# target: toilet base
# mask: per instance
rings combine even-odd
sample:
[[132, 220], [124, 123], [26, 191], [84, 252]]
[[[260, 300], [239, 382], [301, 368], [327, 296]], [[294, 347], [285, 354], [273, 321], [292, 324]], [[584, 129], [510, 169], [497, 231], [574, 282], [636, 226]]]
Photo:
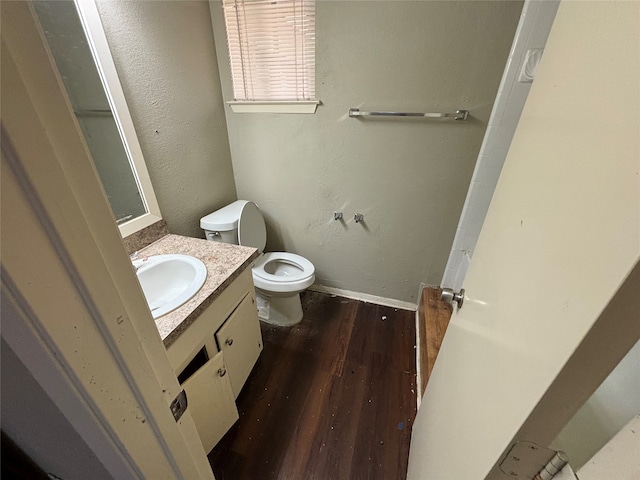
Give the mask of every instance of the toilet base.
[[303, 318], [303, 314], [299, 292], [285, 296], [270, 296], [256, 287], [256, 296], [258, 308], [258, 316], [260, 320], [266, 323], [278, 326], [292, 326], [300, 322]]

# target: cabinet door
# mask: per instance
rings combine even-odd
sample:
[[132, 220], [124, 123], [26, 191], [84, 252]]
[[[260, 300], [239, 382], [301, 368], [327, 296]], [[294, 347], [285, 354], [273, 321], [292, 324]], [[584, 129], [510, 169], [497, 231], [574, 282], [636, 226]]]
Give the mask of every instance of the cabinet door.
[[220, 350], [224, 353], [225, 361], [228, 366], [231, 385], [236, 398], [256, 362], [262, 349], [262, 340], [254, 294], [250, 293], [244, 299], [215, 335]]
[[209, 452], [239, 417], [224, 360], [223, 354], [221, 351], [208, 361], [181, 385], [187, 394], [188, 409], [191, 413], [205, 451]]

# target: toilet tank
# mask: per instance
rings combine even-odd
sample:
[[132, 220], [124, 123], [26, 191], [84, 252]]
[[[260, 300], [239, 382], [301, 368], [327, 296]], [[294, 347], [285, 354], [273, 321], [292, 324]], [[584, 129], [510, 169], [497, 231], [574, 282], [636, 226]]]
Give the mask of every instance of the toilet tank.
[[248, 201], [244, 200], [238, 200], [206, 216], [201, 218], [200, 223], [201, 228], [205, 231], [205, 239], [227, 243], [238, 244], [238, 220], [243, 207]]

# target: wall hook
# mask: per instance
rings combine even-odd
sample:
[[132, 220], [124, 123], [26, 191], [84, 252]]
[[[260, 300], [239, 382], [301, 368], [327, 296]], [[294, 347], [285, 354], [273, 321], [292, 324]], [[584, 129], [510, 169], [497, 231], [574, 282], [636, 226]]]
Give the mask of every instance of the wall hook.
[[364, 218], [362, 214], [358, 213], [357, 212], [354, 216], [354, 219], [356, 223], [360, 223], [360, 222], [364, 221]]
[[343, 212], [333, 212], [334, 220], [341, 220], [343, 217]]

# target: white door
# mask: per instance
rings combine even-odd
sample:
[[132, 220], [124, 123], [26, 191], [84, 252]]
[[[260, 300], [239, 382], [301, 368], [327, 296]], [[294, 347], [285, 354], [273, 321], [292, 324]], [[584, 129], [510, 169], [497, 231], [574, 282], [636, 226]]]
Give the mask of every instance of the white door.
[[[1, 2], [2, 34], [2, 157], [2, 337], [60, 412], [113, 478], [166, 479], [213, 479], [213, 475], [188, 408], [177, 422], [168, 407], [180, 388], [146, 304], [79, 129], [28, 2]], [[38, 431], [22, 431], [24, 443], [38, 435]], [[90, 471], [77, 478], [91, 478]]]
[[413, 428], [408, 478], [412, 480], [468, 480], [490, 478], [512, 478], [497, 467], [514, 442], [525, 440], [545, 447], [640, 336], [640, 89], [640, 2], [562, 2], [496, 190], [465, 283], [466, 294], [463, 307], [453, 315]]

